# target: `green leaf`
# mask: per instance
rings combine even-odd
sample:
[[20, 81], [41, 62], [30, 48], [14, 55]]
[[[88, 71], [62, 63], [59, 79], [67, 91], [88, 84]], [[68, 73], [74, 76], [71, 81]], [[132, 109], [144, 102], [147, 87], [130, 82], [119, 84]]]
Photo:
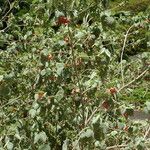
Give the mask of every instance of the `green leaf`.
[[42, 144], [44, 145], [40, 145], [38, 149], [39, 150], [51, 150], [50, 146], [48, 145], [50, 144]]
[[44, 142], [46, 142], [47, 138], [47, 136], [45, 132], [43, 131], [39, 133], [40, 137], [40, 139]]
[[40, 139], [40, 135], [37, 133], [35, 133], [34, 140], [34, 144], [36, 144]]
[[64, 90], [62, 88], [56, 93], [55, 97], [59, 102], [64, 96]]
[[59, 40], [58, 43], [61, 47], [62, 46], [66, 44], [64, 40]]
[[63, 16], [64, 16], [63, 12], [56, 10], [55, 13], [56, 17]]
[[73, 142], [73, 148], [77, 150], [80, 150], [80, 148], [78, 140], [77, 140]]
[[100, 114], [99, 114], [95, 117], [93, 117], [92, 122], [92, 124], [96, 124], [99, 120], [100, 118]]
[[147, 105], [144, 107], [144, 110], [146, 113], [150, 113], [150, 102], [148, 100], [145, 104]]
[[88, 131], [86, 131], [82, 133], [81, 132], [80, 139], [86, 139], [93, 138], [94, 137], [94, 133], [93, 130], [89, 129], [86, 130]]
[[83, 38], [85, 34], [82, 32], [80, 31], [79, 30], [75, 36], [75, 38], [79, 39]]
[[147, 107], [149, 111], [150, 109], [150, 102], [148, 100], [146, 103], [146, 107]]
[[0, 81], [4, 80], [3, 79], [3, 75], [0, 75]]
[[31, 117], [32, 118], [34, 118], [36, 115], [36, 110], [34, 109], [30, 109], [29, 114]]
[[20, 133], [16, 133], [14, 136], [18, 139], [21, 140], [21, 138], [19, 134]]
[[115, 20], [113, 19], [115, 18], [109, 16], [107, 17], [106, 18], [106, 22], [109, 24], [113, 24]]
[[42, 35], [43, 33], [43, 28], [39, 27], [38, 28], [34, 28], [34, 31], [36, 35]]
[[46, 73], [46, 69], [44, 69], [41, 71], [41, 75], [44, 76]]
[[90, 76], [90, 79], [92, 79], [97, 76], [97, 74], [94, 70]]
[[15, 77], [15, 73], [13, 72], [10, 73], [5, 76], [5, 79], [8, 79], [6, 80], [11, 79]]
[[64, 64], [62, 63], [57, 63], [56, 66], [57, 70], [56, 71], [58, 75], [62, 75], [61, 74], [64, 68]]
[[85, 59], [85, 60], [89, 60], [89, 57], [86, 53], [82, 52], [79, 54], [79, 57]]
[[119, 133], [116, 131], [112, 131], [110, 134], [113, 136], [117, 135]]
[[32, 105], [34, 110], [37, 110], [39, 108], [39, 104], [36, 102], [34, 102], [33, 105]]
[[7, 141], [7, 145], [6, 145], [8, 150], [12, 150], [14, 145], [13, 144], [13, 143], [9, 141], [8, 143]]
[[111, 54], [108, 49], [107, 49], [103, 47], [101, 50], [101, 54], [105, 53], [108, 57], [111, 57]]
[[68, 150], [68, 147], [69, 141], [70, 140], [66, 139], [63, 144], [62, 149], [63, 150]]
[[0, 96], [5, 96], [9, 94], [10, 90], [9, 86], [4, 83], [3, 82], [0, 86]]
[[102, 144], [98, 141], [97, 140], [94, 144], [96, 148], [99, 148], [101, 145]]
[[37, 100], [39, 99], [39, 94], [37, 92], [34, 96], [34, 99]]
[[35, 133], [34, 140], [34, 144], [36, 144], [40, 139], [42, 142], [46, 142], [47, 138], [47, 136], [45, 132], [43, 131], [39, 133]]

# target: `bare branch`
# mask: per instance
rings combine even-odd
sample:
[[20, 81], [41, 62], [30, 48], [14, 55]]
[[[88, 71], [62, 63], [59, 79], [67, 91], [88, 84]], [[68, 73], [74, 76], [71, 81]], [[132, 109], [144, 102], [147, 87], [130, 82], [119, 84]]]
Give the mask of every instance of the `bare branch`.
[[144, 139], [146, 139], [146, 138], [150, 133], [150, 126], [149, 126], [147, 131], [145, 132]]
[[123, 58], [123, 56], [126, 44], [128, 35], [130, 31], [134, 26], [134, 24], [131, 26], [130, 27], [127, 31], [125, 35], [125, 36], [122, 49], [121, 52], [121, 56], [120, 60], [121, 66], [121, 74], [123, 86], [124, 86], [124, 75], [123, 71], [124, 73], [123, 66], [123, 62], [122, 64]]
[[1, 19], [0, 22], [10, 13], [14, 6], [16, 1], [13, 1], [15, 2], [11, 5], [9, 1], [9, 0], [8, 1], [8, 2], [10, 6], [10, 8], [6, 13]]
[[148, 69], [149, 71], [150, 65], [148, 68], [139, 75], [134, 79], [125, 85], [124, 85], [117, 91], [119, 92], [123, 89], [127, 87], [133, 83], [140, 78], [146, 73], [147, 73]]
[[108, 147], [107, 146], [106, 150], [110, 150], [114, 149], [115, 150], [116, 148], [120, 148], [127, 147], [127, 145], [116, 145]]

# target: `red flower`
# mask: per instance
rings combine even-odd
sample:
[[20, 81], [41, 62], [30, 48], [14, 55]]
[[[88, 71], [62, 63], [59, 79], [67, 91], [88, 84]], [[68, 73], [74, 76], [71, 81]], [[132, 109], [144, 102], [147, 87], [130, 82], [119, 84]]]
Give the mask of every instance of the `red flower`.
[[48, 62], [49, 61], [53, 59], [51, 58], [53, 58], [51, 54], [50, 53], [47, 57]]
[[69, 38], [67, 37], [65, 37], [64, 40], [66, 43], [69, 43]]
[[112, 94], [116, 94], [117, 92], [116, 88], [112, 87], [114, 88], [110, 88], [110, 93]]
[[123, 128], [123, 130], [128, 132], [129, 128], [130, 127], [126, 126]]
[[127, 112], [126, 111], [123, 115], [127, 120], [128, 117], [129, 116]]
[[66, 25], [70, 23], [70, 21], [67, 17], [63, 16], [60, 16], [57, 21], [57, 24], [61, 25], [62, 24]]
[[103, 101], [102, 105], [105, 109], [109, 109], [110, 106], [108, 101]]
[[118, 129], [119, 128], [117, 124], [114, 128], [114, 129]]
[[107, 93], [113, 95], [117, 93], [117, 89], [115, 87], [111, 87], [111, 88], [106, 90]]

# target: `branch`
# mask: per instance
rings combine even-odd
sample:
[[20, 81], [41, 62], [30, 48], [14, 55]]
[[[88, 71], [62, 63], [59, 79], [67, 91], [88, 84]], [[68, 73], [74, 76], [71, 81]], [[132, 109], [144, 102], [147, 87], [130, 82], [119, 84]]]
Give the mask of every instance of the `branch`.
[[[95, 114], [99, 109], [101, 106], [101, 102], [98, 107], [93, 111], [91, 115], [87, 120], [85, 123], [84, 128], [75, 136], [77, 137], [86, 129], [88, 128], [86, 127], [89, 123]], [[80, 137], [79, 137], [76, 143], [73, 148], [73, 150], [75, 149], [80, 139]]]
[[73, 37], [72, 33], [69, 28], [69, 27], [68, 25], [68, 30], [70, 41], [70, 48], [72, 56], [72, 62], [74, 67], [75, 73], [75, 77], [77, 81], [78, 86], [80, 91], [78, 92], [80, 92], [80, 96], [82, 104], [82, 111], [83, 123], [84, 125], [85, 115], [85, 108], [83, 102], [83, 97], [82, 90], [83, 92], [82, 87], [82, 85], [81, 84], [79, 75], [76, 64], [75, 62], [76, 58], [74, 51], [73, 42], [73, 38], [71, 37]]
[[21, 96], [16, 97], [18, 98], [10, 99], [9, 102], [1, 106], [0, 105], [0, 109], [1, 109], [7, 106], [8, 105], [9, 105], [17, 101]]
[[125, 36], [122, 49], [121, 52], [121, 56], [120, 60], [121, 66], [121, 74], [123, 86], [124, 86], [124, 76], [123, 71], [124, 73], [122, 61], [123, 60], [123, 56], [126, 44], [128, 35], [130, 30], [134, 27], [134, 24], [131, 26], [130, 27], [127, 31], [125, 35]]
[[115, 145], [113, 146], [107, 147], [106, 150], [109, 150], [119, 148], [127, 147], [127, 145]]
[[94, 4], [93, 1], [88, 7], [81, 11], [78, 15], [79, 16], [83, 13], [87, 11], [89, 9], [97, 5], [98, 4]]
[[145, 133], [144, 138], [145, 140], [147, 136], [148, 136], [150, 132], [150, 126], [149, 126], [147, 131]]
[[99, 109], [101, 106], [101, 102], [98, 107], [93, 111], [91, 115], [87, 120], [85, 123], [85, 128], [91, 120], [95, 114]]
[[144, 75], [150, 68], [150, 66], [138, 76], [136, 78], [125, 85], [124, 85], [117, 91], [119, 92], [123, 89], [127, 87], [133, 83]]
[[9, 0], [8, 1], [10, 8], [2, 18], [1, 18], [0, 22], [10, 13], [13, 8], [15, 4], [16, 0], [15, 0], [13, 4], [11, 6]]
[[5, 32], [5, 30], [9, 28], [11, 25], [8, 26], [4, 28], [5, 29], [0, 30], [0, 34], [1, 32]]

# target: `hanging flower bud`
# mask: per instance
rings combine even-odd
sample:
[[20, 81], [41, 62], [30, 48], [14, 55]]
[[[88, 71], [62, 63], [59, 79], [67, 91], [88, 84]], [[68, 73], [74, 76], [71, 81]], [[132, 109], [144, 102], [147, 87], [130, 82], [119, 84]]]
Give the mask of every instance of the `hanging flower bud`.
[[61, 17], [58, 17], [57, 23], [58, 25], [62, 25], [62, 24], [66, 25], [70, 23], [70, 21], [67, 17], [63, 16], [59, 16]]

